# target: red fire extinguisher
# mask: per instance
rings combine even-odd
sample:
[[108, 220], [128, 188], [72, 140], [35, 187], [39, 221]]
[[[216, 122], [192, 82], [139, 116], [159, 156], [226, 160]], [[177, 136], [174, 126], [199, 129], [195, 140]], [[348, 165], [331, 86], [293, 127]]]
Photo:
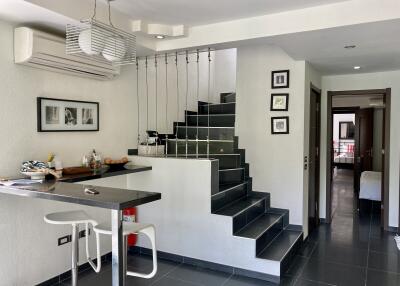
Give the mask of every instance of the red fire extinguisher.
[[[137, 209], [135, 208], [126, 208], [128, 209], [124, 209], [123, 212], [124, 221], [131, 222], [137, 222]], [[136, 244], [137, 240], [137, 236], [136, 234], [132, 234], [128, 236], [128, 246], [133, 246]]]

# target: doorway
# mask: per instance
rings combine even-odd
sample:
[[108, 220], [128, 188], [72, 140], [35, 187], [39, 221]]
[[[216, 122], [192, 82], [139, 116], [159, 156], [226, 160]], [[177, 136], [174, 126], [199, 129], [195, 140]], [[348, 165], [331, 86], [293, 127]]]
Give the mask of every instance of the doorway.
[[317, 88], [311, 85], [310, 100], [310, 126], [309, 139], [308, 178], [309, 193], [308, 204], [308, 229], [310, 234], [319, 224], [319, 219], [320, 175], [320, 144], [321, 114], [321, 91]]
[[[391, 89], [380, 89], [378, 90], [334, 91], [329, 91], [327, 101], [328, 108], [327, 113], [327, 149], [326, 222], [330, 223], [336, 207], [334, 203], [337, 198], [333, 196], [336, 181], [344, 183], [346, 187], [341, 189], [353, 190], [354, 194], [349, 194], [352, 198], [354, 207], [360, 210], [364, 201], [375, 202], [380, 209], [381, 227], [388, 230], [388, 202], [389, 184], [390, 120], [390, 103]], [[334, 120], [335, 114], [350, 114], [354, 113], [354, 127], [349, 120], [344, 120], [339, 124]], [[374, 126], [374, 116], [379, 108], [381, 112], [381, 127]], [[374, 157], [380, 159], [380, 171], [374, 170]], [[373, 130], [382, 131], [380, 135], [374, 137], [380, 136], [380, 141], [374, 138]], [[335, 129], [340, 132], [338, 141], [334, 142], [334, 133]], [[372, 184], [374, 188], [371, 192]], [[350, 189], [349, 184], [353, 185]]]

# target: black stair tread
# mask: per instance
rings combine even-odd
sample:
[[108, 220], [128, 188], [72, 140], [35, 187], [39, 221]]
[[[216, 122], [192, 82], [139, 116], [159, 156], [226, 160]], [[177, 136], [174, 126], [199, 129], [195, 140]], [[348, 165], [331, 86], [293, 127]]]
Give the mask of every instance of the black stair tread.
[[219, 186], [219, 192], [217, 194], [225, 191], [228, 190], [244, 185], [248, 183], [248, 181], [244, 181], [239, 183], [234, 183], [224, 184]]
[[235, 233], [236, 236], [239, 236], [249, 238], [256, 239], [262, 235], [267, 230], [280, 220], [280, 219], [283, 215], [284, 214], [269, 213], [265, 213], [239, 231], [239, 232]]
[[237, 102], [224, 102], [220, 103], [213, 103], [207, 104], [207, 103], [202, 105], [202, 106], [206, 106], [211, 105], [209, 106], [222, 105], [229, 105], [229, 104], [233, 105]]
[[262, 198], [258, 198], [249, 196], [241, 199], [217, 211], [216, 214], [228, 216], [235, 216], [239, 214], [253, 205], [255, 205], [260, 202], [266, 199], [266, 197]]
[[233, 171], [240, 170], [244, 170], [244, 167], [236, 167], [238, 168], [233, 168], [219, 169], [219, 172]]
[[257, 257], [259, 258], [271, 260], [276, 261], [282, 261], [288, 253], [298, 240], [303, 236], [301, 231], [290, 230], [284, 229], [271, 243], [271, 244], [266, 247]]

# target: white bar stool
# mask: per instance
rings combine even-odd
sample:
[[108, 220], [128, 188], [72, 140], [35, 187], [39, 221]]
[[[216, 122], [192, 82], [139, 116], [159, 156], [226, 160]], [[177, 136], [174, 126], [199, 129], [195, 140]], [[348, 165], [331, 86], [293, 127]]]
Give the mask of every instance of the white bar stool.
[[98, 223], [94, 220], [85, 212], [81, 210], [76, 211], [57, 212], [45, 215], [44, 219], [47, 223], [51, 224], [60, 225], [72, 225], [72, 237], [71, 256], [72, 260], [71, 277], [71, 285], [75, 286], [77, 285], [78, 273], [79, 247], [79, 224], [85, 224], [86, 236], [85, 235], [86, 251], [86, 257], [88, 262], [95, 272], [100, 272], [101, 266], [101, 259], [100, 246], [99, 235], [96, 231], [97, 267], [90, 257], [89, 250], [88, 240], [89, 232], [89, 224], [91, 224], [94, 228]]
[[[148, 279], [153, 278], [157, 272], [157, 253], [155, 239], [155, 229], [154, 225], [150, 224], [146, 224], [129, 222], [123, 222], [124, 247], [123, 266], [125, 273], [129, 276], [133, 276]], [[141, 233], [145, 235], [150, 239], [152, 249], [153, 265], [153, 269], [151, 273], [147, 274], [129, 271], [127, 271], [127, 252], [128, 248], [127, 241], [127, 236], [131, 234], [138, 234]], [[112, 235], [111, 227], [108, 223], [103, 223], [97, 225], [92, 228], [97, 233], [108, 235]]]

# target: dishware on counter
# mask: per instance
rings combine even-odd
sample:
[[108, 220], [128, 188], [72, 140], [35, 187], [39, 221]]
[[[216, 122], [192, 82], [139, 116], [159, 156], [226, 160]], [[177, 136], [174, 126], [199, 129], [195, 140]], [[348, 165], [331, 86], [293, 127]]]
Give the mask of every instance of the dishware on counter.
[[48, 165], [43, 162], [39, 161], [26, 161], [22, 163], [21, 170], [20, 170], [22, 174], [29, 177], [33, 180], [44, 180], [46, 175], [50, 174], [57, 178], [60, 178], [61, 176], [58, 172], [47, 167], [47, 166]]

